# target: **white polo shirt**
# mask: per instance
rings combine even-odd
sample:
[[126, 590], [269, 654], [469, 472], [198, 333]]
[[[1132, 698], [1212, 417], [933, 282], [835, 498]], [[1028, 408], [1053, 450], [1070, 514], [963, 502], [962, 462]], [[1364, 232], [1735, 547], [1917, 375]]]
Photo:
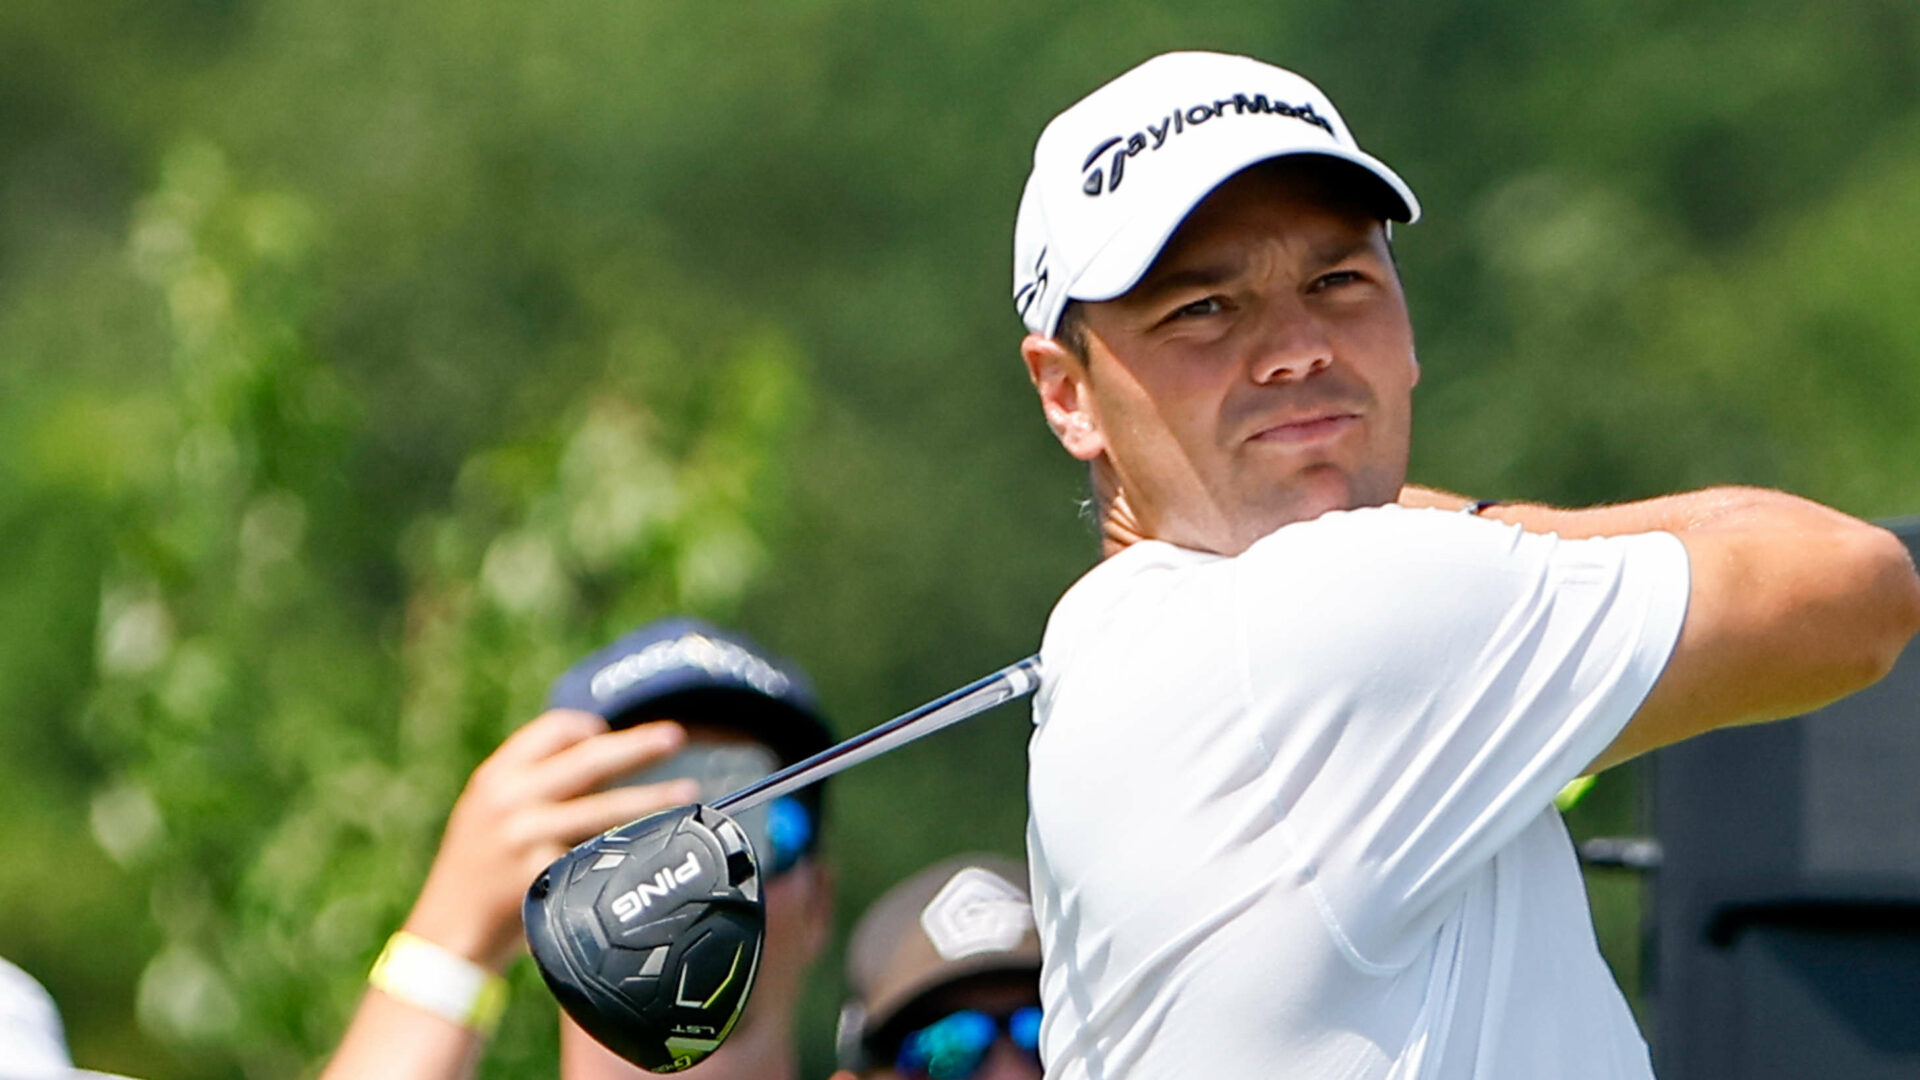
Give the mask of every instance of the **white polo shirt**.
[[1042, 1052], [1049, 1080], [1353, 1078], [1518, 1080], [1651, 1077], [1645, 1043], [1598, 950], [1575, 853], [1551, 799], [1617, 736], [1662, 672], [1684, 620], [1690, 577], [1685, 549], [1670, 533], [1571, 542], [1460, 513], [1387, 507], [1336, 513], [1281, 529], [1231, 559], [1146, 541], [1090, 570], [1057, 604], [1046, 631], [1030, 758], [1028, 839], [1036, 914], [1044, 950]]

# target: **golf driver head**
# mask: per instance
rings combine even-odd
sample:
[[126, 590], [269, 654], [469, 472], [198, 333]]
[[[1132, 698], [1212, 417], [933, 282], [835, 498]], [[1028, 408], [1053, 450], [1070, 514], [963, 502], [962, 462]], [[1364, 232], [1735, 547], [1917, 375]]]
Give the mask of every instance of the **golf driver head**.
[[597, 1040], [628, 1061], [656, 1074], [678, 1072], [699, 1063], [722, 1043], [744, 1010], [764, 945], [765, 917], [759, 870], [748, 836], [731, 817], [705, 806], [682, 806], [645, 817], [580, 844], [546, 869], [529, 889], [522, 910], [531, 953], [546, 983], [569, 1016]]

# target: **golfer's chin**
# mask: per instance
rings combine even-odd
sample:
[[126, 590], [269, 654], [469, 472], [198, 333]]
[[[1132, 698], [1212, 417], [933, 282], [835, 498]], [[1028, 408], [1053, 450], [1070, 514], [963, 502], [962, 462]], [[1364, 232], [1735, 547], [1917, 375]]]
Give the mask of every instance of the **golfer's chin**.
[[[1349, 469], [1335, 463], [1317, 463], [1306, 468], [1291, 470], [1282, 476], [1242, 473], [1213, 499], [1178, 498], [1195, 493], [1198, 484], [1170, 485], [1154, 493], [1162, 497], [1128, 501], [1120, 495], [1108, 500], [1107, 513], [1126, 505], [1130, 532], [1139, 538], [1159, 540], [1189, 549], [1233, 556], [1287, 525], [1313, 520], [1329, 512], [1390, 503], [1398, 496], [1405, 467]], [[1134, 512], [1144, 507], [1157, 511], [1140, 515], [1136, 528], [1131, 526]]]
[[1259, 540], [1288, 525], [1315, 519], [1327, 513], [1390, 503], [1398, 494], [1399, 484], [1368, 469], [1355, 473], [1330, 464], [1316, 466], [1291, 476], [1288, 483], [1249, 493], [1210, 548], [1225, 554], [1238, 554]]

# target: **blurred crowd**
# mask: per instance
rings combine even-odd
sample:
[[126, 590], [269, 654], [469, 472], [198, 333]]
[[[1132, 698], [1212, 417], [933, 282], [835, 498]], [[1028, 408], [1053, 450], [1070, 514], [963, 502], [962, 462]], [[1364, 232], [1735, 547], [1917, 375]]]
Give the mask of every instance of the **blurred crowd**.
[[[555, 681], [547, 711], [520, 727], [475, 769], [451, 812], [435, 859], [413, 907], [370, 971], [366, 992], [321, 1080], [464, 1080], [475, 1073], [506, 1001], [505, 970], [526, 951], [519, 912], [529, 881], [577, 843], [660, 809], [715, 799], [827, 748], [834, 741], [803, 671], [765, 653], [745, 637], [696, 620], [675, 617], [645, 625], [581, 660]], [[896, 884], [860, 915], [847, 948], [846, 999], [835, 1036], [838, 1080], [1038, 1080], [1040, 950], [1021, 861], [978, 853], [945, 858]], [[738, 816], [753, 844], [765, 883], [766, 935], [749, 1005], [723, 1046], [688, 1072], [706, 1080], [797, 1080], [801, 1073], [796, 1015], [812, 968], [825, 950], [832, 927], [835, 876], [820, 843], [825, 787], [817, 784]], [[74, 1069], [54, 1001], [29, 974], [0, 960], [0, 1080], [62, 1080], [103, 1075]], [[562, 1080], [614, 1080], [648, 1075], [605, 1048], [558, 1010]]]

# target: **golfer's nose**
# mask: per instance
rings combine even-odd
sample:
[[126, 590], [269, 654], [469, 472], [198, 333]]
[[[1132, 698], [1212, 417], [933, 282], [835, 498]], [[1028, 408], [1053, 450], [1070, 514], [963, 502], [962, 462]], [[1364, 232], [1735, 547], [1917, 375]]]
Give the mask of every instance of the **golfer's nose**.
[[1332, 364], [1332, 343], [1322, 319], [1297, 297], [1281, 297], [1263, 305], [1249, 374], [1253, 381], [1260, 384], [1305, 379]]

